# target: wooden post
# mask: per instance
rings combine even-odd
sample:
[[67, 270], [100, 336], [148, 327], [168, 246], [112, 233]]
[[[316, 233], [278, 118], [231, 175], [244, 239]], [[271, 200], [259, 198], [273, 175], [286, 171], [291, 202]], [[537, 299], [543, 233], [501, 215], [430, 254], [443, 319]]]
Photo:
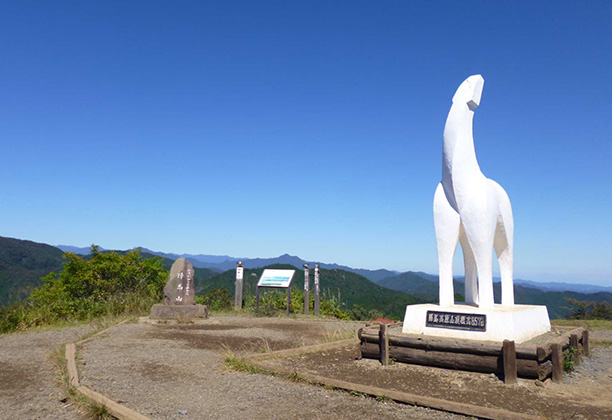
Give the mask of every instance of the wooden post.
[[287, 288], [287, 307], [286, 314], [289, 315], [290, 313], [291, 295], [291, 286], [290, 284]]
[[259, 286], [256, 286], [256, 311], [258, 311], [259, 307], [260, 294], [259, 290]]
[[589, 331], [585, 329], [582, 333], [582, 346], [583, 354], [586, 356], [590, 356], [589, 337]]
[[305, 263], [304, 265], [303, 263], [304, 271], [304, 314], [308, 314], [309, 312], [309, 265]]
[[552, 362], [553, 366], [552, 377], [553, 382], [558, 383], [563, 383], [563, 352], [561, 343], [552, 343]]
[[505, 384], [517, 384], [517, 366], [516, 355], [515, 342], [508, 340], [504, 340], [502, 354], [503, 359], [504, 379]]
[[579, 339], [577, 334], [572, 334], [570, 337], [570, 346], [574, 348], [575, 352], [574, 355], [574, 359], [573, 361], [574, 365], [578, 365], [580, 362], [580, 357], [579, 353], [578, 353], [580, 349], [579, 346]]
[[388, 325], [383, 322], [380, 326], [379, 336], [380, 356], [380, 361], [383, 366], [387, 366], [389, 363], [389, 344]]
[[319, 280], [319, 265], [318, 262], [315, 266], [314, 282], [315, 294], [314, 306], [315, 316], [319, 317], [319, 295], [320, 291]]
[[235, 293], [235, 297], [234, 306], [237, 311], [242, 308], [243, 284], [243, 266], [242, 262], [237, 262], [236, 273]]
[[574, 347], [577, 351], [579, 349], [579, 345], [578, 336], [577, 334], [572, 334], [570, 337], [570, 346]]

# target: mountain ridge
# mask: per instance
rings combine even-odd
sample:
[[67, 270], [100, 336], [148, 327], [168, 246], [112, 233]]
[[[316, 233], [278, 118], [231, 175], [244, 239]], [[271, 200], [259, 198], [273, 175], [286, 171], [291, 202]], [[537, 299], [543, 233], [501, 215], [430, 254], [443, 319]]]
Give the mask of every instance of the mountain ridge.
[[[222, 272], [235, 268], [238, 261], [242, 261], [244, 268], [255, 268], [275, 264], [288, 264], [300, 268], [305, 263], [309, 263], [312, 269], [315, 261], [310, 261], [286, 253], [277, 257], [261, 258], [241, 258], [224, 255], [192, 254], [185, 253], [181, 254], [160, 252], [137, 246], [143, 252], [175, 260], [180, 257], [188, 259], [195, 267], [212, 269], [213, 271]], [[612, 293], [612, 286], [602, 286], [583, 283], [541, 282], [519, 279], [514, 279], [514, 284], [543, 291], [560, 292], [574, 292], [587, 294], [591, 293], [604, 292]], [[386, 279], [407, 273], [413, 273], [423, 278], [437, 281], [438, 276], [420, 271], [407, 271], [403, 273], [386, 269], [369, 269], [355, 268], [334, 263], [319, 263], [321, 268], [330, 269], [339, 269], [359, 274], [376, 283]], [[66, 245], [56, 245], [59, 249], [84, 255], [89, 254], [89, 248]], [[462, 279], [462, 276], [454, 276], [458, 279]], [[499, 281], [498, 277], [494, 277], [494, 281]]]

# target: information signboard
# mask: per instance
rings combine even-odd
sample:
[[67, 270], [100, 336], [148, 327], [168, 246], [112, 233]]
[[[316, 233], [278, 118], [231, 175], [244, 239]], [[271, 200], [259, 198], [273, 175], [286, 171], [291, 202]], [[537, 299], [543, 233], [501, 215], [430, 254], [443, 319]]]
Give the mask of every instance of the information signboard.
[[256, 287], [267, 287], [282, 288], [286, 288], [290, 287], [293, 277], [295, 273], [295, 270], [269, 269], [265, 269]]

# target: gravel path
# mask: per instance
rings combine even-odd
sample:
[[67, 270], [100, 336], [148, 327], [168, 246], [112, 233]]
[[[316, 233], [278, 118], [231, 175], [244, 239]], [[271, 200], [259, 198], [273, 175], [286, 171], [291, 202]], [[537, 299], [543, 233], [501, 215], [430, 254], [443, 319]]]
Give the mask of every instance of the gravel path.
[[612, 350], [606, 346], [591, 346], [591, 357], [582, 358], [580, 363], [576, 366], [574, 371], [564, 377], [565, 384], [580, 385], [585, 381], [589, 381], [607, 384], [608, 390], [612, 389]]
[[227, 317], [212, 319], [202, 325], [170, 325], [126, 324], [114, 327], [108, 334], [85, 344], [79, 351], [81, 382], [155, 420], [224, 419], [352, 419], [371, 418], [435, 420], [467, 419], [466, 417], [389, 402], [379, 402], [373, 399], [270, 376], [227, 371], [223, 366], [223, 360], [229, 349], [235, 352], [255, 351], [268, 347], [274, 349], [290, 347], [315, 340], [323, 341], [336, 334], [337, 329], [355, 328], [353, 324], [277, 319]]
[[50, 419], [73, 420], [83, 419], [73, 409], [60, 401], [64, 397], [56, 366], [52, 358], [53, 352], [65, 343], [75, 341], [93, 328], [85, 326], [61, 330], [55, 330], [16, 334], [0, 335], [0, 420], [13, 420], [17, 419], [32, 420], [45, 420]]

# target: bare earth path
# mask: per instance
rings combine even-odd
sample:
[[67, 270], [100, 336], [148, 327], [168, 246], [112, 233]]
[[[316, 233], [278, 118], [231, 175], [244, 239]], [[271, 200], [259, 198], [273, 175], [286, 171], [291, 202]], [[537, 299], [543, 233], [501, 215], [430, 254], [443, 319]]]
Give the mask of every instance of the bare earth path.
[[0, 420], [45, 420], [49, 419], [68, 420], [74, 420], [81, 419], [72, 407], [60, 401], [65, 396], [60, 384], [56, 365], [52, 359], [53, 352], [65, 343], [75, 341], [93, 328], [88, 326], [60, 330], [55, 330], [16, 334], [0, 335]]
[[202, 325], [176, 325], [126, 324], [117, 326], [101, 337], [87, 343], [79, 351], [79, 368], [82, 383], [153, 419], [294, 419], [360, 419], [371, 418], [437, 420], [467, 419], [465, 417], [388, 402], [379, 402], [373, 399], [270, 376], [227, 371], [223, 366], [224, 357], [230, 350], [236, 353], [257, 352], [267, 349], [275, 350], [339, 338], [357, 327], [357, 323], [324, 322], [280, 319], [235, 317], [211, 318]]

